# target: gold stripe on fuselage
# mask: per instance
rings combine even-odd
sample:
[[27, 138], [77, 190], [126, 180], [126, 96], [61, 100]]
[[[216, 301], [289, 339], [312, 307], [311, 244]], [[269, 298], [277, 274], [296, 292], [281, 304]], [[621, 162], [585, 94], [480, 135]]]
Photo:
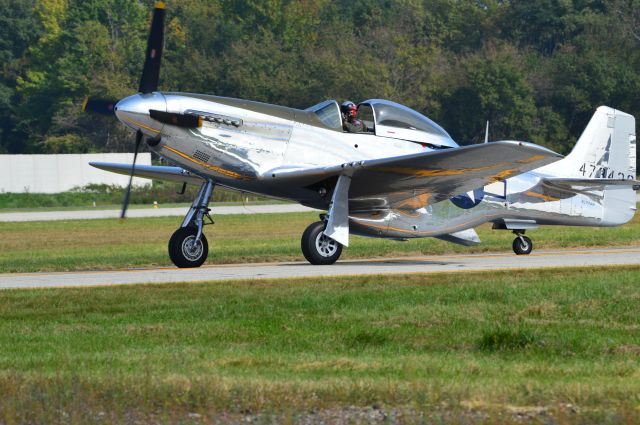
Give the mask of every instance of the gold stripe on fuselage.
[[123, 119], [134, 125], [145, 129], [158, 134], [161, 132], [160, 130], [150, 127], [145, 124], [128, 118], [125, 118]]
[[243, 175], [232, 171], [227, 170], [223, 168], [211, 165], [195, 159], [180, 151], [165, 145], [162, 147], [190, 161], [203, 167], [223, 175], [231, 178], [243, 180], [252, 180], [252, 177]]
[[531, 197], [540, 199], [544, 201], [550, 202], [553, 201], [557, 201], [561, 200], [561, 198], [555, 197], [548, 195], [546, 195], [529, 190], [529, 191], [524, 192], [524, 195]]

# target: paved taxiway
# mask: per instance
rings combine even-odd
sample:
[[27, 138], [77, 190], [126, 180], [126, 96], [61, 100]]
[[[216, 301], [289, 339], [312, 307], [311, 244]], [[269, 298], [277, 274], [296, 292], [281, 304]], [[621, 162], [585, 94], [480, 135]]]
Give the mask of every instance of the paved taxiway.
[[513, 254], [481, 254], [430, 256], [406, 258], [341, 261], [331, 266], [313, 266], [303, 262], [220, 265], [210, 265], [195, 269], [180, 269], [170, 268], [80, 272], [0, 274], [0, 288], [23, 288], [76, 287], [127, 284], [179, 282], [218, 281], [236, 279], [286, 278], [384, 274], [460, 272], [495, 270], [512, 270], [540, 268], [620, 265], [640, 265], [640, 247], [625, 248], [543, 251], [536, 252], [527, 256], [517, 256]]
[[[50, 211], [36, 212], [22, 212], [0, 213], [0, 222], [48, 221], [63, 220], [116, 218], [120, 217], [120, 210], [94, 210], [89, 210]], [[312, 209], [296, 204], [249, 205], [227, 206], [211, 206], [211, 215], [250, 214], [277, 213], [284, 213], [314, 211]], [[127, 217], [151, 217], [174, 216], [184, 216], [188, 210], [187, 206], [183, 207], [171, 208], [130, 208], [127, 212]]]

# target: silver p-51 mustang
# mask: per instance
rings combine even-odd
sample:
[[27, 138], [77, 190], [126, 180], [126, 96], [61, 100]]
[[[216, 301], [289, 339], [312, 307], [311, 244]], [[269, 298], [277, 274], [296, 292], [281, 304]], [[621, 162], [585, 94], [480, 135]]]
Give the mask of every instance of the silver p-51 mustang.
[[[177, 267], [198, 267], [208, 258], [208, 243], [203, 231], [210, 198], [216, 185], [288, 200], [328, 212], [303, 232], [301, 245], [304, 256], [311, 264], [332, 264], [338, 259], [351, 234], [400, 240], [422, 237], [433, 237], [464, 245], [481, 243], [473, 227], [491, 221], [495, 229], [511, 230], [517, 235], [512, 246], [517, 255], [531, 253], [532, 242], [524, 233], [541, 225], [618, 226], [634, 217], [639, 182], [635, 180], [635, 117], [605, 106], [599, 107], [570, 154], [565, 157], [529, 142], [503, 141], [459, 147], [444, 129], [416, 111], [388, 100], [372, 99], [359, 103], [358, 116], [369, 130], [361, 133], [343, 132], [343, 118], [336, 100], [327, 100], [304, 110], [216, 96], [157, 91], [163, 36], [164, 4], [157, 2], [154, 11], [140, 93], [121, 100], [112, 108], [120, 121], [136, 131], [136, 152], [143, 139], [152, 151], [177, 166], [173, 167], [101, 163], [91, 164], [107, 171], [202, 186], [180, 227], [169, 240], [169, 255]], [[101, 112], [110, 109], [109, 102], [88, 99], [86, 109]], [[122, 215], [128, 202], [128, 191]]]

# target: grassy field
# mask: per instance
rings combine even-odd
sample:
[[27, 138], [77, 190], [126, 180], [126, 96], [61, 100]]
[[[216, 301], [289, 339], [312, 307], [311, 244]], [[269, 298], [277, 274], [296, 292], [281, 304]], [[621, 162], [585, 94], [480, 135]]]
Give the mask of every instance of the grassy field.
[[[116, 219], [45, 222], [0, 223], [0, 272], [59, 271], [63, 270], [106, 269], [129, 267], [171, 266], [167, 251], [168, 240], [181, 221], [179, 217], [130, 219], [121, 225]], [[210, 248], [209, 263], [224, 263], [303, 260], [299, 245], [301, 235], [307, 225], [319, 219], [316, 213], [289, 213], [224, 216], [215, 217], [216, 224], [205, 228]], [[353, 237], [349, 248], [344, 251], [342, 259], [382, 256], [405, 256], [410, 255], [496, 251], [510, 252], [513, 235], [506, 231], [493, 231], [488, 224], [477, 229], [483, 244], [472, 248], [459, 246], [433, 239], [419, 239], [403, 242], [357, 237]], [[630, 223], [619, 228], [589, 228], [545, 227], [530, 233], [536, 249], [546, 249], [570, 247], [621, 246], [637, 245], [640, 241], [640, 215]]]
[[[0, 193], [0, 212], [16, 210], [28, 210], [48, 208], [62, 209], [67, 208], [73, 209], [92, 208], [94, 203], [101, 208], [122, 205], [125, 188], [101, 184], [94, 184], [83, 187], [78, 187], [66, 192], [49, 194], [45, 193]], [[130, 200], [132, 205], [140, 204], [145, 205], [152, 205], [155, 200], [162, 205], [167, 204], [186, 203], [190, 205], [200, 187], [188, 185], [184, 194], [177, 193], [181, 190], [181, 185], [174, 183], [153, 182], [153, 184], [133, 187]], [[251, 194], [242, 193], [223, 188], [217, 188], [212, 197], [212, 202], [242, 202], [243, 198], [253, 201], [270, 202], [267, 198], [261, 197]]]
[[638, 423], [640, 416], [640, 303], [639, 267], [597, 269], [397, 276], [192, 284], [173, 284], [80, 289], [10, 290], [0, 291], [0, 423], [29, 422], [52, 423], [141, 423], [235, 421], [265, 422], [276, 414], [278, 422], [311, 421], [367, 423], [375, 419], [407, 423]]
[[[0, 214], [18, 212], [53, 212], [58, 211], [113, 210], [121, 211], [122, 207], [122, 203], [115, 203], [111, 204], [101, 204], [95, 207], [90, 204], [79, 206], [72, 205], [68, 206], [36, 207], [22, 208], [0, 208]], [[226, 206], [245, 206], [250, 209], [253, 205], [262, 205], [289, 204], [284, 201], [267, 199], [263, 200], [257, 200], [256, 199], [243, 202], [242, 200], [236, 201], [220, 201], [215, 203], [215, 207]], [[183, 208], [186, 213], [192, 202], [174, 203], [169, 201], [164, 203], [158, 203], [158, 208]], [[151, 201], [150, 203], [130, 204], [128, 209], [150, 209], [155, 207]]]

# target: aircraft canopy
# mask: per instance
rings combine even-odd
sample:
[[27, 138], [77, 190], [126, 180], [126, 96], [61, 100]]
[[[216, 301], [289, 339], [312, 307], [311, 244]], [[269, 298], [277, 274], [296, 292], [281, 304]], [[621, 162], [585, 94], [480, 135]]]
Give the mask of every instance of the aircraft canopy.
[[[444, 129], [432, 120], [412, 109], [400, 104], [391, 101], [380, 99], [370, 99], [359, 104], [357, 118], [365, 123], [370, 133], [381, 137], [405, 140], [431, 145], [433, 147], [454, 147], [458, 146]], [[330, 99], [309, 107], [305, 111], [313, 113], [326, 127], [342, 132], [342, 118], [338, 104], [335, 100]]]
[[[444, 129], [432, 120], [412, 109], [400, 104], [391, 101], [380, 99], [372, 99], [360, 103], [358, 114], [368, 125], [373, 124], [376, 136], [407, 140], [439, 146], [448, 147], [456, 147], [458, 146]], [[374, 122], [370, 123], [373, 117]]]

